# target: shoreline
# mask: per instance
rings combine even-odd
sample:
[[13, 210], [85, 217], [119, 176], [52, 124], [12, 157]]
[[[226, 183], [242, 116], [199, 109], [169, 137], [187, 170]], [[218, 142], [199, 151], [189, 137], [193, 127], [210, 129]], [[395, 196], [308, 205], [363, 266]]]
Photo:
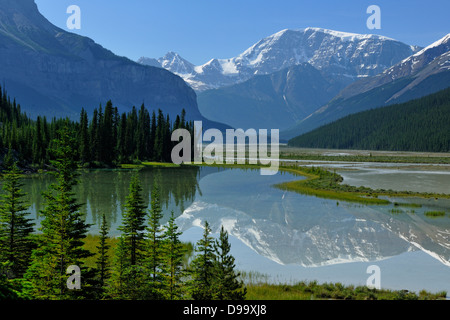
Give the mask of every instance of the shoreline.
[[[380, 189], [374, 189], [362, 186], [358, 187], [345, 184], [342, 184], [343, 180], [342, 176], [334, 172], [329, 168], [314, 167], [314, 164], [332, 164], [338, 162], [346, 162], [351, 163], [355, 161], [346, 161], [339, 160], [333, 156], [325, 156], [331, 158], [335, 160], [311, 160], [314, 162], [299, 163], [295, 160], [304, 161], [301, 159], [290, 159], [287, 161], [280, 160], [279, 170], [285, 172], [304, 177], [307, 179], [289, 181], [274, 185], [275, 188], [321, 198], [366, 204], [386, 205], [394, 202], [386, 199], [381, 199], [378, 197], [401, 197], [408, 198], [412, 197], [444, 199], [450, 199], [450, 194], [406, 191], [399, 191]], [[268, 166], [257, 164], [231, 164], [221, 163], [205, 164], [207, 163], [197, 164], [196, 163], [176, 165], [178, 164], [159, 162], [145, 162], [131, 164], [123, 164], [113, 167], [80, 167], [79, 170], [95, 171], [96, 170], [131, 170], [147, 168], [180, 168], [192, 166], [205, 167], [216, 167], [234, 169], [246, 169], [257, 170]], [[36, 175], [47, 174], [51, 171], [39, 171], [24, 175], [29, 177]], [[421, 163], [415, 162], [403, 162], [409, 166], [421, 167]], [[441, 163], [428, 163], [423, 165], [428, 168], [434, 164], [438, 165]], [[377, 163], [393, 163], [380, 161]], [[307, 167], [304, 165], [312, 165], [312, 167]], [[356, 161], [358, 163], [366, 161]], [[345, 170], [351, 170], [350, 167]]]

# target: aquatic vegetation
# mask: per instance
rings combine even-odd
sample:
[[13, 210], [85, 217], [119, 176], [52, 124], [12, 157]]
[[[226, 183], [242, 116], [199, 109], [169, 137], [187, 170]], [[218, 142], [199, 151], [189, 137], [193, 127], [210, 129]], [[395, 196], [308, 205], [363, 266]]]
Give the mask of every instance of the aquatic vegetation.
[[428, 211], [424, 213], [426, 214], [425, 215], [429, 217], [441, 217], [445, 216], [445, 211]]
[[[358, 187], [342, 184], [343, 178], [338, 174], [319, 167], [304, 167], [292, 165], [290, 166], [281, 166], [280, 169], [307, 177], [303, 180], [291, 181], [275, 185], [279, 189], [297, 192], [303, 194], [324, 198], [369, 204], [374, 204], [385, 205], [392, 202], [388, 200], [379, 198], [379, 196], [398, 197], [450, 198], [450, 194], [423, 193], [408, 191], [399, 191], [380, 189], [375, 190], [367, 187], [362, 186]], [[418, 204], [403, 204], [397, 203], [398, 206], [422, 207]]]

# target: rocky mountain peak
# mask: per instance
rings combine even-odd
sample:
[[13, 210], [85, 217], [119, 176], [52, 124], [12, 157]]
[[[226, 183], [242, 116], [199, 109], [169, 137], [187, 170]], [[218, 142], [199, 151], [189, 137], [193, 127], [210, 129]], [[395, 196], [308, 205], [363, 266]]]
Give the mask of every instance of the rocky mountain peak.
[[320, 28], [306, 28], [304, 29], [284, 29], [259, 41], [235, 57], [227, 59], [212, 59], [203, 65], [195, 66], [174, 53], [159, 59], [161, 66], [179, 75], [197, 91], [221, 87], [243, 82], [256, 75], [270, 74], [291, 66], [307, 62], [318, 69], [340, 77], [349, 84], [361, 77], [372, 76], [381, 72], [416, 52], [421, 48], [407, 45], [385, 36], [349, 33]]

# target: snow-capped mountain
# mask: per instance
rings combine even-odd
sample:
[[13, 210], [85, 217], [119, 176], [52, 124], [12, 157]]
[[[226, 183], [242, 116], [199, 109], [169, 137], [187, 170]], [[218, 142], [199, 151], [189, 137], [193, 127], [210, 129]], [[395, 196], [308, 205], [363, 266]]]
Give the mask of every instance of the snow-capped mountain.
[[181, 56], [174, 52], [168, 52], [165, 56], [157, 60], [161, 67], [165, 69], [169, 70], [174, 73], [182, 75], [191, 74], [195, 72], [194, 70], [195, 66], [193, 64], [186, 60], [181, 57]]
[[422, 68], [429, 64], [438, 58], [443, 63], [438, 63], [435, 69], [441, 70], [446, 69], [450, 69], [450, 65], [448, 62], [448, 58], [450, 51], [450, 33], [445, 36], [437, 41], [419, 51], [411, 56], [406, 58], [399, 63], [384, 71], [384, 74], [390, 75], [391, 79], [394, 80], [399, 77], [416, 73]]
[[437, 41], [406, 58], [372, 78], [362, 79], [359, 81], [354, 83], [341, 92], [336, 98], [346, 98], [369, 91], [376, 87], [407, 77], [414, 75], [416, 79], [415, 83], [422, 80], [430, 75], [450, 70], [450, 34], [448, 34]]
[[375, 76], [358, 80], [348, 86], [326, 104], [288, 130], [280, 135], [285, 139], [289, 139], [312, 130], [320, 126], [331, 122], [350, 114], [374, 108], [407, 101], [425, 96], [449, 87], [450, 82], [450, 33], [446, 36], [408, 57]]
[[[200, 66], [195, 66], [175, 53], [168, 53], [165, 57], [158, 59], [160, 66], [182, 77], [193, 88], [198, 91], [221, 87], [245, 81], [256, 75], [270, 74], [297, 64], [308, 62], [316, 68], [337, 76], [343, 77], [350, 83], [360, 77], [372, 76], [381, 72], [416, 52], [421, 48], [404, 44], [396, 40], [381, 36], [350, 33], [318, 28], [307, 28], [298, 30], [285, 29], [259, 41], [236, 57], [228, 59], [213, 59]], [[142, 57], [137, 62], [154, 65], [155, 59]]]

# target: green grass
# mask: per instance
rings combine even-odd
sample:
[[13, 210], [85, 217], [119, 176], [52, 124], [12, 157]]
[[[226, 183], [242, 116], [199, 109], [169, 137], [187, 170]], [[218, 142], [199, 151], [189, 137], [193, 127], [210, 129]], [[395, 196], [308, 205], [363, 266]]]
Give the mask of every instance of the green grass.
[[333, 161], [365, 162], [374, 162], [397, 163], [408, 163], [415, 164], [419, 163], [438, 164], [450, 164], [450, 157], [427, 156], [406, 156], [380, 155], [376, 156], [364, 155], [326, 155], [303, 153], [298, 153], [286, 151], [281, 149], [280, 152], [280, 160], [284, 159], [297, 160], [310, 160]]
[[[84, 248], [95, 254], [94, 256], [87, 258], [85, 262], [88, 267], [96, 267], [96, 261], [98, 258], [98, 249], [96, 248], [100, 243], [100, 238], [98, 235], [94, 235], [88, 234], [86, 238], [84, 240]], [[108, 251], [109, 261], [112, 265], [113, 261], [114, 251], [116, 246], [118, 242], [117, 238], [110, 237], [107, 239], [107, 243], [110, 247]]]
[[126, 164], [120, 164], [120, 167], [123, 169], [137, 169], [147, 167], [158, 167], [167, 168], [180, 167], [180, 165], [177, 165], [173, 163], [155, 162], [138, 162], [140, 163]]
[[[93, 268], [96, 267], [96, 261], [99, 256], [97, 247], [100, 243], [100, 236], [96, 235], [88, 234], [84, 241], [84, 248], [89, 250], [91, 252], [95, 254], [85, 260], [86, 266]], [[110, 266], [114, 263], [113, 259], [115, 251], [116, 246], [118, 242], [118, 238], [112, 237], [108, 237], [107, 243], [110, 247], [107, 254], [108, 254]], [[194, 244], [189, 242], [183, 243], [185, 250], [185, 255], [183, 259], [183, 263], [185, 267], [187, 266], [189, 261], [194, 251]]]
[[445, 211], [428, 211], [424, 213], [426, 214], [425, 215], [429, 217], [441, 217], [445, 216]]
[[[375, 190], [367, 187], [362, 186], [358, 187], [342, 184], [343, 177], [333, 172], [317, 167], [281, 166], [280, 169], [307, 177], [303, 180], [286, 182], [274, 186], [280, 189], [297, 192], [302, 194], [311, 195], [318, 197], [339, 200], [343, 200], [349, 202], [356, 202], [366, 204], [376, 204], [383, 205], [391, 203], [388, 199], [380, 199], [379, 196], [411, 197], [436, 198], [450, 198], [450, 194], [421, 193], [409, 191], [399, 191], [380, 189]], [[421, 205], [415, 204], [399, 204], [397, 205], [418, 207]]]
[[283, 170], [307, 177], [304, 180], [292, 181], [275, 185], [275, 187], [284, 190], [297, 192], [303, 194], [310, 195], [322, 198], [341, 200], [349, 202], [355, 202], [367, 204], [389, 204], [390, 202], [384, 199], [379, 199], [372, 194], [372, 190], [369, 188], [358, 188], [340, 184], [343, 181], [341, 176], [326, 170], [320, 168], [298, 167], [282, 167]]
[[354, 286], [352, 285], [346, 286], [340, 283], [326, 283], [320, 284], [316, 281], [309, 282], [300, 282], [292, 285], [282, 284], [274, 284], [260, 283], [247, 285], [247, 300], [327, 300], [331, 299], [336, 300], [446, 300], [446, 292], [431, 293], [423, 290], [418, 293], [411, 292], [404, 290], [373, 289], [366, 286]]
[[179, 167], [181, 166], [173, 163], [154, 162], [142, 162], [142, 165], [146, 166], [161, 167]]

